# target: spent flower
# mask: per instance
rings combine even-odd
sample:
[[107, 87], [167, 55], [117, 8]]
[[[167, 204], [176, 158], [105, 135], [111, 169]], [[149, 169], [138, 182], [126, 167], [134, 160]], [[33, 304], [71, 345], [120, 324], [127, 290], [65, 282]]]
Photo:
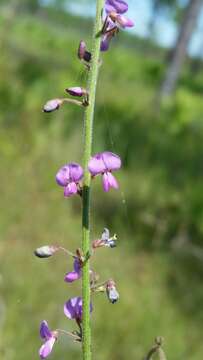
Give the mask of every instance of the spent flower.
[[119, 298], [119, 294], [116, 288], [115, 282], [111, 279], [107, 281], [106, 286], [106, 293], [109, 300], [112, 304], [113, 304], [117, 302]]

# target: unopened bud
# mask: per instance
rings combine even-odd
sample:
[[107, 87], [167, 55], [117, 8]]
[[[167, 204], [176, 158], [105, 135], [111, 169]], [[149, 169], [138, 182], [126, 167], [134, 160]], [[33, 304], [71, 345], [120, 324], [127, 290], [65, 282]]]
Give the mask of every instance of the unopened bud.
[[40, 258], [47, 258], [53, 255], [59, 248], [56, 246], [52, 246], [46, 245], [48, 246], [43, 246], [36, 249], [34, 252], [35, 255]]
[[72, 87], [65, 89], [66, 92], [73, 96], [81, 97], [85, 95], [87, 95], [87, 90], [83, 88], [79, 87]]
[[117, 290], [116, 289], [115, 282], [113, 280], [109, 280], [106, 284], [106, 290], [107, 296], [110, 302], [113, 304], [117, 302], [119, 298], [119, 294]]
[[49, 113], [47, 112], [52, 112], [59, 109], [59, 108], [62, 104], [64, 102], [60, 99], [53, 99], [51, 100], [50, 100], [44, 105], [43, 110], [44, 112]]
[[91, 60], [91, 53], [86, 50], [86, 44], [82, 39], [79, 44], [78, 52], [78, 56], [80, 60], [85, 60], [86, 62], [90, 62]]

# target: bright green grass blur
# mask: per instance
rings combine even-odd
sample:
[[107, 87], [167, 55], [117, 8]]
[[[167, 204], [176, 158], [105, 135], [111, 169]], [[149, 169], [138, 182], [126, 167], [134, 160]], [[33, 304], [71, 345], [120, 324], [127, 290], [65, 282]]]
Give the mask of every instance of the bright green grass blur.
[[[110, 150], [120, 154], [123, 160], [123, 169], [117, 174], [120, 184], [120, 191], [104, 194], [101, 188], [101, 179], [96, 179], [93, 184], [92, 239], [98, 238], [104, 226], [109, 227], [112, 233], [118, 233], [118, 247], [114, 249], [99, 249], [92, 261], [92, 266], [100, 275], [101, 281], [113, 277], [117, 283], [120, 294], [120, 302], [112, 306], [104, 294], [93, 295], [94, 310], [92, 315], [93, 337], [93, 359], [104, 360], [142, 359], [153, 343], [155, 336], [160, 335], [165, 338], [165, 350], [169, 360], [189, 359], [200, 360], [203, 356], [203, 337], [202, 333], [203, 311], [202, 262], [183, 251], [173, 250], [182, 238], [195, 246], [201, 247], [203, 231], [202, 159], [203, 151], [202, 115], [203, 107], [201, 91], [203, 87], [203, 72], [191, 78], [186, 65], [176, 97], [158, 112], [155, 96], [163, 71], [163, 53], [158, 49], [140, 49], [135, 39], [120, 34], [121, 44], [116, 40], [110, 53], [104, 55], [99, 82], [95, 123], [94, 151]], [[81, 244], [81, 206], [79, 198], [63, 199], [63, 189], [55, 184], [55, 175], [60, 166], [69, 161], [82, 162], [82, 110], [67, 106], [52, 114], [41, 113], [42, 106], [48, 99], [64, 96], [64, 87], [85, 84], [85, 71], [75, 55], [80, 38], [90, 39], [89, 23], [67, 17], [60, 21], [60, 15], [52, 13], [39, 17], [33, 17], [23, 14], [17, 16], [8, 26], [4, 17], [0, 17], [1, 45], [0, 72], [0, 96], [1, 100], [0, 113], [1, 193], [0, 252], [1, 256], [0, 275], [0, 359], [5, 360], [18, 360], [37, 359], [41, 342], [38, 331], [40, 321], [46, 318], [52, 328], [75, 329], [75, 324], [63, 316], [63, 304], [68, 298], [81, 294], [80, 282], [69, 285], [63, 281], [64, 274], [72, 268], [72, 261], [61, 254], [46, 260], [41, 260], [33, 256], [33, 250], [41, 245], [58, 243], [73, 251]], [[62, 336], [55, 347], [50, 359], [81, 359], [80, 346]]]

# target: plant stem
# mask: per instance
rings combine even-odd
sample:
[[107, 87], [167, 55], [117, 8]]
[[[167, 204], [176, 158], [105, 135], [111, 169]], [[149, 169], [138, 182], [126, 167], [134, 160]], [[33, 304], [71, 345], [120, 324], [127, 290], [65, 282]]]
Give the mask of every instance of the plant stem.
[[[99, 61], [101, 36], [99, 36], [102, 26], [102, 11], [104, 4], [104, 0], [97, 0], [97, 4], [96, 17], [93, 34], [93, 44], [91, 66], [89, 72], [88, 82], [89, 100], [89, 105], [85, 108], [84, 123], [84, 178], [83, 197], [82, 226], [83, 237], [82, 238], [82, 249], [85, 255], [89, 252], [90, 248], [90, 192], [91, 176], [88, 170], [88, 165], [91, 155], [92, 148], [93, 126], [95, 102], [97, 82], [99, 67]], [[82, 285], [83, 311], [83, 337], [82, 341], [83, 353], [83, 360], [91, 360], [91, 339], [90, 316], [90, 291], [89, 270], [90, 268], [88, 259], [83, 266]]]

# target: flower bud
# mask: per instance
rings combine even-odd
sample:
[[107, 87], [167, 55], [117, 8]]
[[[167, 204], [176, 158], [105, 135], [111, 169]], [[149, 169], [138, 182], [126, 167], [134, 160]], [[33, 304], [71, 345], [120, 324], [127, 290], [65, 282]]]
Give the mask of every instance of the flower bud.
[[52, 112], [59, 109], [59, 108], [62, 104], [64, 102], [60, 99], [53, 99], [51, 100], [50, 100], [44, 105], [43, 110], [44, 112], [49, 113], [47, 112]]
[[81, 60], [85, 60], [86, 62], [90, 62], [91, 60], [91, 53], [86, 50], [86, 43], [82, 40], [81, 40], [79, 45], [78, 52], [78, 58]]
[[58, 247], [56, 246], [52, 246], [46, 245], [48, 246], [44, 246], [37, 248], [34, 252], [35, 256], [39, 257], [40, 258], [47, 258], [53, 255], [58, 249]]
[[116, 289], [115, 283], [112, 279], [108, 281], [107, 280], [106, 286], [106, 290], [107, 296], [110, 302], [113, 304], [117, 302], [119, 298], [119, 294]]
[[73, 96], [81, 97], [85, 95], [87, 95], [87, 90], [83, 88], [79, 87], [72, 87], [65, 89], [66, 92]]

